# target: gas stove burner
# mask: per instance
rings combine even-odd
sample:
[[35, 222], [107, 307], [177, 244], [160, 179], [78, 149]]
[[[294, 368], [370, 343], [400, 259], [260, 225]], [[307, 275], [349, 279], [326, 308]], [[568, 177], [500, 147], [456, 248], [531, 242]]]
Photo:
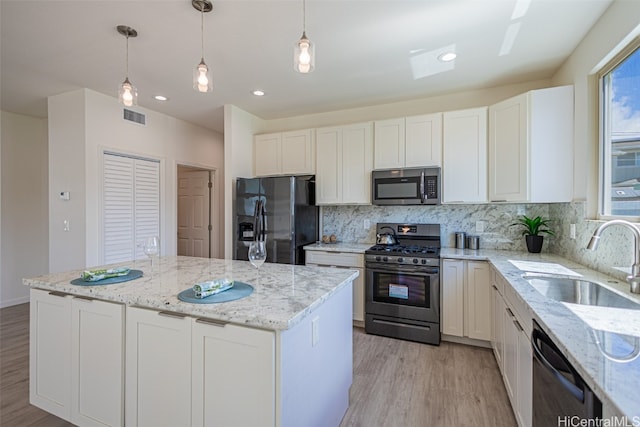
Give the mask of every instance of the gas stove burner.
[[377, 253], [404, 254], [433, 256], [437, 256], [439, 252], [439, 248], [432, 246], [404, 245], [373, 245], [367, 252], [373, 253]]

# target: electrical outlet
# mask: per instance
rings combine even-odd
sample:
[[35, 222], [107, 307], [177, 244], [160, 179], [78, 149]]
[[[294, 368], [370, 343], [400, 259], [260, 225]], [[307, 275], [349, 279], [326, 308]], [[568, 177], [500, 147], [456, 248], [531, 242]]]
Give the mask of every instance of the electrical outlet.
[[366, 231], [367, 230], [370, 228], [370, 220], [368, 219], [364, 219], [363, 223], [363, 227]]
[[314, 318], [311, 323], [312, 327], [312, 346], [315, 346], [319, 341], [319, 317]]
[[518, 205], [517, 208], [517, 215], [524, 215], [525, 213], [525, 209], [524, 205]]
[[570, 235], [570, 239], [576, 239], [576, 224], [570, 224], [570, 229], [569, 233]]
[[66, 232], [70, 231], [70, 227], [69, 220], [66, 220], [66, 218], [63, 222], [63, 231]]
[[476, 221], [476, 231], [477, 233], [481, 233], [484, 232], [485, 228], [485, 222], [483, 221]]

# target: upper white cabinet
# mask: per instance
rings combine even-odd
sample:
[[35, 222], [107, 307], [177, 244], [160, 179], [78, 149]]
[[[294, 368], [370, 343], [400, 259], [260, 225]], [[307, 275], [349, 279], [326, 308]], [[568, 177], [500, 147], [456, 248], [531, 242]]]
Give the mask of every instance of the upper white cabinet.
[[321, 128], [316, 130], [316, 159], [317, 163], [316, 180], [316, 205], [353, 204], [371, 204], [371, 171], [373, 167], [373, 157], [372, 122], [337, 127]]
[[374, 142], [374, 168], [379, 169], [411, 167], [441, 166], [442, 160], [442, 113], [431, 114], [379, 121], [375, 121]]
[[315, 174], [315, 161], [314, 134], [312, 129], [269, 134], [256, 135], [254, 138], [254, 170], [256, 176], [290, 175]]
[[573, 194], [573, 86], [562, 86], [531, 91], [496, 104], [489, 108], [489, 201], [528, 202], [571, 202]]
[[481, 203], [487, 201], [487, 107], [470, 109], [443, 113], [443, 134], [442, 199], [443, 203]]

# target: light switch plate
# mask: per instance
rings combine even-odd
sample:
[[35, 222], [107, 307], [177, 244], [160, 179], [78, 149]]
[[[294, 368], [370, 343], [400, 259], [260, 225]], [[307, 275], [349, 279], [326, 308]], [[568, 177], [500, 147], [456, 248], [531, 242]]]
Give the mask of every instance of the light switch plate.
[[570, 239], [575, 239], [576, 237], [576, 224], [570, 224], [570, 230], [569, 235], [570, 233]]
[[481, 233], [484, 232], [485, 226], [485, 222], [483, 221], [476, 221], [476, 231], [477, 233]]

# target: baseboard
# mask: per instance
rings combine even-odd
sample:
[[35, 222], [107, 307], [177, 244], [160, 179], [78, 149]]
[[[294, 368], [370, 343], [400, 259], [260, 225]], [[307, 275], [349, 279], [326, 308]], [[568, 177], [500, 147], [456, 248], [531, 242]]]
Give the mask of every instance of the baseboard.
[[450, 335], [442, 334], [441, 336], [441, 340], [451, 342], [463, 344], [480, 347], [488, 348], [492, 348], [491, 342], [482, 340], [473, 339], [466, 337], [459, 337]]
[[30, 298], [27, 294], [27, 296], [12, 299], [8, 300], [0, 301], [0, 308], [3, 308], [12, 306], [25, 303], [29, 303]]

